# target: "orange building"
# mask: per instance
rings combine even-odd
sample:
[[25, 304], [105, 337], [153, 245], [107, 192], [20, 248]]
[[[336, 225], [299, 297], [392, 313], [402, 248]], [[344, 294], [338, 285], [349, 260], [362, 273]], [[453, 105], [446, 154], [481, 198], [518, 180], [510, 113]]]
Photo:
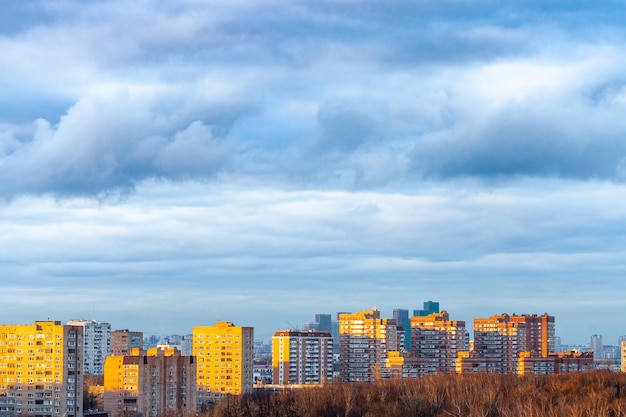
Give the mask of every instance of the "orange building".
[[542, 357], [546, 357], [551, 353], [555, 353], [555, 317], [545, 313], [540, 316], [534, 314], [514, 315], [508, 316], [511, 322], [525, 323], [525, 351], [536, 352]]

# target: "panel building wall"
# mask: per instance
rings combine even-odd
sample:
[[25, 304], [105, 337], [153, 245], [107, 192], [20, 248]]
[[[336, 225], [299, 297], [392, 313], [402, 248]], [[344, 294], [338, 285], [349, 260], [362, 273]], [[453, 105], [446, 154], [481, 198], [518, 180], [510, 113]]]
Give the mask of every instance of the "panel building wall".
[[71, 320], [66, 324], [76, 326], [82, 326], [84, 335], [83, 344], [83, 372], [92, 375], [103, 375], [106, 356], [111, 353], [111, 325], [108, 323], [102, 323], [95, 320]]
[[82, 383], [83, 326], [62, 325], [59, 321], [36, 321], [31, 325], [0, 325], [0, 417], [26, 416], [31, 417], [82, 417]]
[[333, 339], [330, 331], [308, 331], [280, 330], [275, 333], [272, 339], [272, 351], [273, 383], [282, 385], [293, 384], [320, 384], [332, 380], [333, 368]]
[[547, 314], [540, 316], [528, 314], [520, 315], [512, 315], [504, 314], [487, 318], [474, 318], [474, 349], [480, 357], [495, 359], [498, 373], [517, 373], [524, 368], [519, 366], [521, 352], [530, 352], [524, 355], [526, 363], [536, 362], [537, 364], [542, 363], [536, 358], [544, 358], [555, 352], [555, 336], [554, 317]]
[[244, 393], [251, 392], [253, 387], [253, 362], [254, 340], [254, 328], [237, 326], [230, 322], [222, 322], [218, 321], [214, 326], [197, 326], [193, 328], [193, 353], [197, 360], [196, 383], [198, 391], [198, 399], [201, 403], [214, 400], [226, 394], [238, 395]]
[[411, 338], [413, 345], [411, 351], [414, 357], [425, 359], [428, 373], [439, 372], [448, 372], [452, 373], [456, 372], [456, 364], [458, 352], [469, 350], [469, 341], [467, 335], [464, 321], [450, 320], [448, 314], [445, 310], [440, 313], [433, 313], [426, 316], [413, 316], [411, 319]]
[[117, 330], [111, 332], [111, 356], [123, 356], [130, 355], [133, 349], [138, 348], [143, 350], [143, 332], [135, 331], [131, 331], [127, 329]]
[[196, 397], [195, 374], [196, 368], [194, 356], [183, 356], [178, 349], [166, 349], [152, 348], [145, 352], [136, 347], [128, 356], [109, 356], [106, 360], [104, 378], [104, 407], [111, 417], [132, 416], [157, 417], [169, 411], [189, 413], [195, 413], [197, 404]]
[[353, 313], [339, 313], [340, 349], [339, 371], [340, 379], [345, 382], [354, 382], [361, 381], [370, 382], [382, 377], [386, 369], [386, 363], [388, 352], [393, 351], [400, 351], [404, 342], [403, 331], [397, 324], [396, 320], [380, 318], [380, 311], [375, 309]]

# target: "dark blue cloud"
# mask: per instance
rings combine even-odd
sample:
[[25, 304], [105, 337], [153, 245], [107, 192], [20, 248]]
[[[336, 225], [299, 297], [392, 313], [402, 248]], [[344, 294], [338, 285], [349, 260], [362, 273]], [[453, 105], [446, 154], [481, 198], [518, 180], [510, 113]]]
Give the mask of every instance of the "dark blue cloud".
[[624, 181], [626, 154], [626, 124], [618, 120], [610, 127], [601, 125], [605, 109], [589, 107], [573, 110], [564, 105], [548, 109], [539, 105], [535, 108], [509, 106], [494, 114], [480, 128], [463, 130], [451, 128], [437, 136], [425, 139], [416, 146], [412, 156], [413, 168], [426, 177], [441, 178], [472, 176], [482, 178], [517, 176], [556, 177], [584, 180], [597, 179]]

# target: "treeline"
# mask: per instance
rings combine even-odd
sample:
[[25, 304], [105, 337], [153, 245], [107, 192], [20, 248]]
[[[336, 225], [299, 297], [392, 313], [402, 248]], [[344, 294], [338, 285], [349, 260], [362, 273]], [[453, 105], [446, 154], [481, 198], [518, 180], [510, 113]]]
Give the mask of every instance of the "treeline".
[[336, 383], [317, 388], [288, 390], [277, 392], [258, 390], [250, 394], [225, 398], [203, 414], [204, 417], [413, 417], [590, 417], [626, 417], [626, 374], [603, 372], [550, 376], [521, 377], [513, 375], [490, 375], [484, 374], [462, 375], [432, 375], [419, 380], [400, 379], [368, 384], [348, 384]]

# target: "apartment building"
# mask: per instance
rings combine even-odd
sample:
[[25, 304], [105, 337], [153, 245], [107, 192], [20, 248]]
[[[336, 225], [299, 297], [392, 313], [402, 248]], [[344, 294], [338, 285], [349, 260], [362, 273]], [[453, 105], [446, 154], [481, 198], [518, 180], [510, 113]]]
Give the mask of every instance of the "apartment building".
[[137, 348], [139, 349], [143, 349], [143, 332], [135, 331], [131, 331], [127, 329], [120, 330], [111, 331], [111, 356], [123, 356], [130, 355], [133, 349]]
[[95, 320], [82, 320], [72, 320], [68, 321], [68, 325], [83, 327], [84, 338], [83, 345], [83, 372], [92, 375], [103, 375], [104, 371], [104, 365], [106, 357], [111, 353], [111, 325], [108, 323], [102, 323]]
[[536, 353], [542, 357], [546, 357], [551, 353], [556, 352], [555, 335], [555, 317], [545, 313], [542, 315], [531, 314], [515, 315], [508, 316], [511, 322], [524, 323], [526, 328], [525, 337], [526, 335], [525, 347], [526, 351]]
[[426, 359], [426, 373], [443, 372], [455, 373], [456, 369], [456, 363], [458, 352], [469, 350], [469, 340], [465, 325], [465, 321], [449, 320], [449, 315], [445, 310], [440, 313], [434, 313], [424, 316], [415, 316], [411, 317], [411, 333], [412, 347], [411, 352], [414, 357]]
[[496, 358], [492, 357], [485, 358], [480, 356], [476, 351], [463, 351], [458, 353], [456, 364], [456, 373], [460, 374], [467, 373], [476, 373], [478, 372], [493, 373], [497, 372], [497, 365]]
[[195, 377], [196, 365], [194, 356], [183, 356], [179, 350], [171, 348], [167, 349], [154, 348], [144, 351], [135, 347], [128, 356], [108, 356], [105, 363], [104, 378], [104, 409], [109, 413], [110, 417], [125, 417], [134, 416], [155, 417], [163, 415], [168, 412], [183, 413], [187, 414], [196, 412], [196, 394]]
[[214, 326], [197, 326], [193, 328], [193, 355], [197, 358], [196, 377], [196, 383], [198, 391], [198, 401], [202, 403], [217, 399], [226, 394], [238, 395], [244, 393], [251, 392], [253, 387], [253, 367], [254, 329], [250, 327], [235, 326], [232, 322], [226, 322], [218, 321]]
[[0, 325], [0, 417], [81, 417], [83, 396], [82, 379], [83, 326], [63, 325], [58, 321], [35, 321], [34, 324], [12, 325]]
[[405, 341], [404, 332], [394, 319], [381, 318], [379, 310], [375, 308], [355, 313], [339, 313], [340, 352], [339, 367], [339, 378], [345, 382], [354, 382], [361, 381], [370, 382], [380, 378], [385, 377], [386, 363], [388, 352], [401, 351]]
[[305, 331], [289, 330], [279, 330], [272, 336], [272, 353], [273, 383], [282, 385], [297, 384], [320, 384], [332, 380], [333, 372], [333, 339], [330, 331], [321, 331], [309, 330]]
[[511, 321], [508, 313], [487, 318], [474, 318], [474, 349], [480, 357], [494, 359], [496, 364], [496, 372], [503, 374], [515, 374], [518, 370], [519, 353], [526, 350], [526, 327], [524, 322], [515, 321]]
[[520, 356], [520, 352], [531, 352], [533, 355], [527, 355], [529, 363], [538, 357], [546, 357], [555, 350], [554, 317], [547, 314], [540, 316], [527, 314], [521, 315], [512, 315], [504, 314], [487, 318], [474, 318], [474, 349], [481, 358], [495, 358], [497, 373], [510, 374], [518, 373]]

